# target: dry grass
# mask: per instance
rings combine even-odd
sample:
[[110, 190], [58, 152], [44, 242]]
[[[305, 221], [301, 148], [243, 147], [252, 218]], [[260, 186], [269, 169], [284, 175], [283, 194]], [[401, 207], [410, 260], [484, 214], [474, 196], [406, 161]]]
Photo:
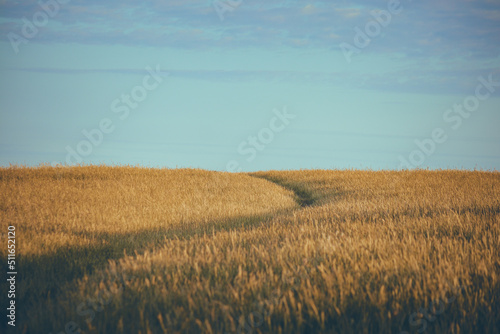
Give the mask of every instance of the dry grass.
[[265, 172], [248, 175], [209, 172], [196, 170], [163, 170], [130, 168], [81, 167], [61, 170], [47, 169], [0, 169], [0, 209], [2, 228], [12, 222], [18, 227], [19, 251], [25, 260], [20, 270], [27, 277], [21, 282], [27, 292], [22, 298], [28, 318], [24, 323], [29, 333], [41, 331], [59, 333], [71, 320], [86, 333], [161, 333], [166, 332], [209, 333], [237, 332], [296, 333], [392, 333], [424, 331], [428, 333], [498, 333], [500, 329], [500, 174], [495, 172], [429, 171], [378, 172], [366, 171], [311, 171]]

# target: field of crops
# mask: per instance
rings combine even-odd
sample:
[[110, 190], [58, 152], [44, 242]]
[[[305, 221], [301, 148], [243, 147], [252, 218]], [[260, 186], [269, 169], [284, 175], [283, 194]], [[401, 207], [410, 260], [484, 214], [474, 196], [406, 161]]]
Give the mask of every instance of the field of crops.
[[[189, 169], [152, 169], [132, 167], [83, 166], [79, 167], [0, 168], [0, 221], [3, 234], [11, 224], [15, 226], [18, 258], [17, 306], [17, 332], [36, 333], [242, 333], [500, 333], [500, 173], [472, 171], [388, 171], [320, 170], [280, 171], [235, 174]], [[7, 247], [1, 247], [2, 264], [7, 261]], [[2, 306], [7, 304], [6, 296], [1, 295]]]

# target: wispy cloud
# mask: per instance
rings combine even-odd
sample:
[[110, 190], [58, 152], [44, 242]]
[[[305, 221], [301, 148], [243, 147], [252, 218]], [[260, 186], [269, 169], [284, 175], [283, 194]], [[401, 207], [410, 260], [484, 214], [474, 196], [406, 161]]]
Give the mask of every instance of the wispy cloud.
[[[470, 69], [465, 68], [459, 69], [428, 70], [424, 69], [399, 69], [391, 72], [377, 73], [368, 73], [364, 72], [354, 73], [350, 70], [334, 72], [306, 71], [244, 70], [201, 70], [179, 69], [163, 69], [161, 73], [172, 78], [186, 78], [196, 80], [204, 80], [214, 82], [233, 82], [237, 83], [246, 82], [277, 83], [282, 82], [309, 85], [310, 84], [329, 85], [352, 89], [367, 89], [391, 92], [405, 92], [435, 94], [449, 93], [454, 94], [469, 94], [474, 91], [479, 76], [487, 77], [491, 74], [495, 82], [500, 82], [500, 68]], [[132, 75], [143, 75], [144, 69], [122, 68], [104, 69], [44, 68], [40, 67], [26, 67], [22, 68], [10, 68], [9, 71], [16, 71], [58, 74], [78, 74], [101, 73]], [[493, 93], [494, 96], [500, 96], [500, 89]]]
[[[162, 46], [198, 49], [221, 47], [270, 47], [278, 45], [296, 47], [337, 49], [339, 45], [331, 40], [352, 41], [354, 26], [362, 27], [371, 19], [370, 12], [386, 8], [386, 2], [375, 3], [367, 1], [346, 1], [335, 3], [328, 1], [301, 2], [297, 1], [282, 1], [278, 7], [262, 0], [245, 1], [221, 23], [209, 1], [143, 1], [138, 5], [136, 1], [83, 1], [75, 0], [61, 6], [60, 12], [37, 38], [38, 42], [64, 41], [88, 44], [113, 43], [111, 44]], [[385, 35], [370, 47], [366, 52], [383, 53], [399, 52], [411, 56], [422, 54], [444, 57], [457, 53], [466, 54], [471, 58], [494, 57], [500, 55], [500, 3], [496, 1], [474, 1], [456, 0], [407, 2], [402, 0], [403, 11], [389, 26]], [[20, 31], [23, 17], [29, 18], [41, 8], [36, 0], [18, 2], [4, 0], [0, 5], [0, 30], [5, 39], [6, 33]]]

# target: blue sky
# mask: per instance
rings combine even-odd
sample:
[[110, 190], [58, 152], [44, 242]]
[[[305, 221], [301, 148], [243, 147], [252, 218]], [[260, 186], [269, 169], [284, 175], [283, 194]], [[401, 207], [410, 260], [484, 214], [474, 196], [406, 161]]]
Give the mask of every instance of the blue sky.
[[263, 0], [90, 1], [64, 0], [18, 1], [0, 0], [0, 165], [18, 164], [69, 163], [137, 164], [154, 167], [196, 167], [216, 170], [247, 171], [275, 169], [326, 168], [465, 168], [500, 169], [500, 2], [495, 0], [389, 1], [325, 1]]

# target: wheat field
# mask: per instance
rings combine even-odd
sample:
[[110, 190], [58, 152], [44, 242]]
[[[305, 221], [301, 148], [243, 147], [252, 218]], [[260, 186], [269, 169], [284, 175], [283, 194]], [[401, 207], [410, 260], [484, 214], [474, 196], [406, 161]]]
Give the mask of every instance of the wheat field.
[[[447, 170], [431, 171], [300, 170], [233, 174], [192, 169], [153, 169], [129, 166], [27, 167], [12, 166], [0, 169], [0, 221], [3, 234], [9, 225], [16, 226], [18, 261], [18, 333], [424, 333], [500, 333], [500, 174], [496, 172]], [[0, 254], [5, 264], [7, 253], [4, 246]]]

